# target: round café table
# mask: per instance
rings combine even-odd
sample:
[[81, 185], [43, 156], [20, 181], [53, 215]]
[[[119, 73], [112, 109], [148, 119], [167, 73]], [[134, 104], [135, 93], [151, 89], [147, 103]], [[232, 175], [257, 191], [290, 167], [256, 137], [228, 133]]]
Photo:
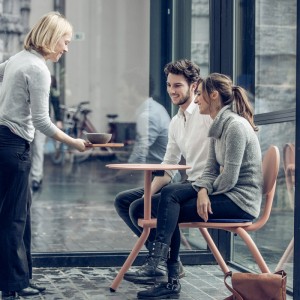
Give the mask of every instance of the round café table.
[[[112, 169], [125, 170], [133, 170], [144, 171], [144, 220], [151, 220], [151, 189], [152, 175], [163, 176], [165, 170], [186, 170], [192, 167], [184, 165], [160, 164], [136, 164], [126, 163], [124, 164], [109, 164], [105, 166]], [[150, 227], [144, 227], [142, 232], [136, 243], [130, 253], [111, 285], [110, 290], [111, 292], [115, 292], [122, 280], [124, 275], [131, 266], [136, 258], [147, 239], [149, 235], [150, 231]]]

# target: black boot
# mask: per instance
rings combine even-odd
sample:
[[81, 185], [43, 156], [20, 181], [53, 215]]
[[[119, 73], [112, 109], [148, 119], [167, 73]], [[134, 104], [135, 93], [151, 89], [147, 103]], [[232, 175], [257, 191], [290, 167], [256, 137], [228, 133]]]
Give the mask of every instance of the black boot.
[[137, 296], [139, 300], [140, 299], [167, 299], [169, 298], [176, 299], [180, 297], [181, 286], [179, 280], [179, 275], [180, 269], [179, 264], [180, 266], [179, 262], [170, 263], [169, 261], [168, 268], [169, 274], [168, 278], [168, 282], [158, 284], [151, 288], [147, 290], [138, 292]]
[[166, 281], [168, 272], [167, 269], [167, 263], [166, 263], [169, 251], [169, 246], [162, 243], [158, 242], [154, 244], [154, 248], [149, 252], [149, 256], [145, 263], [137, 270], [132, 272], [132, 271], [128, 272], [124, 275], [124, 279], [131, 282], [143, 284], [152, 284], [158, 282]]
[[148, 242], [146, 246], [147, 250], [148, 248], [148, 253], [143, 264], [137, 269], [133, 270], [129, 270], [124, 274], [124, 278], [125, 280], [139, 284], [153, 284], [153, 280], [152, 277], [150, 281], [144, 281], [142, 277], [140, 280], [139, 275], [139, 274], [149, 263], [150, 257], [154, 255], [155, 243], [156, 242]]
[[173, 278], [169, 277], [168, 282], [164, 283], [160, 283], [151, 288], [144, 291], [141, 291], [137, 293], [137, 298], [140, 299], [169, 299], [167, 298], [178, 299], [180, 296], [181, 287], [178, 276], [177, 278]]
[[172, 272], [172, 270], [176, 270], [177, 273], [179, 278], [180, 279], [184, 277], [185, 277], [185, 272], [181, 261], [172, 261], [168, 260], [167, 262], [167, 266], [169, 275], [169, 277]]

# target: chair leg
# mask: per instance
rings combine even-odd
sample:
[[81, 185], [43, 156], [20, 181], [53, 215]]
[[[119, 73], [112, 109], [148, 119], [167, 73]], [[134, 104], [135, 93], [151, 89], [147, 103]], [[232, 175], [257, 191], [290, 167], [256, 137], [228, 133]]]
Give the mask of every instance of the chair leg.
[[200, 231], [202, 235], [206, 241], [210, 249], [216, 260], [218, 264], [222, 270], [224, 274], [225, 274], [230, 271], [228, 267], [218, 249], [206, 228], [199, 228]]
[[142, 233], [132, 250], [130, 254], [119, 271], [117, 275], [113, 281], [110, 287], [110, 292], [115, 292], [123, 279], [124, 274], [127, 272], [138, 255], [141, 249], [145, 243], [150, 233], [150, 228], [149, 227], [145, 228], [144, 228]]
[[244, 241], [249, 249], [252, 255], [259, 267], [262, 273], [270, 273], [270, 271], [261, 254], [259, 250], [251, 237], [245, 230], [241, 228], [237, 228], [234, 232], [240, 236]]
[[190, 244], [183, 233], [182, 232], [180, 229], [180, 233], [181, 243], [187, 248], [185, 249], [192, 250], [192, 248]]
[[290, 260], [291, 255], [293, 254], [294, 248], [294, 237], [293, 237], [285, 251], [278, 264], [275, 269], [275, 271], [278, 271], [283, 269], [283, 265]]

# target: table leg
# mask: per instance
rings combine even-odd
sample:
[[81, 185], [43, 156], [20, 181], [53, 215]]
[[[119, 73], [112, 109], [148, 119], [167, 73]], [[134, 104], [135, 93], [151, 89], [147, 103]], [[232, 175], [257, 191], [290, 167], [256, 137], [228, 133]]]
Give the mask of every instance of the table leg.
[[[113, 281], [110, 287], [110, 292], [115, 292], [119, 285], [123, 279], [124, 274], [127, 272], [138, 255], [141, 249], [145, 243], [148, 237], [150, 232], [150, 228], [148, 226], [147, 228], [143, 228], [141, 235], [133, 248], [130, 253], [117, 275]], [[152, 171], [148, 170], [145, 170], [144, 173], [144, 219], [150, 219], [151, 217], [151, 190], [150, 192], [151, 185], [151, 181]]]
[[110, 292], [115, 292], [123, 279], [124, 274], [127, 272], [138, 255], [140, 251], [148, 237], [150, 232], [150, 228], [144, 228], [144, 229], [141, 235], [132, 250], [130, 254], [127, 258], [117, 275], [113, 281], [110, 287]]

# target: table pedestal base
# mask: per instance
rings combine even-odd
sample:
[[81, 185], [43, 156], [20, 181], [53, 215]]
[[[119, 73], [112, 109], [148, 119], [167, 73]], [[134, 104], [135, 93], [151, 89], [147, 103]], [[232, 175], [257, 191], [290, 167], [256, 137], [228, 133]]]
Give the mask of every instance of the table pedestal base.
[[145, 243], [148, 237], [150, 232], [150, 228], [144, 228], [142, 233], [132, 250], [130, 254], [119, 271], [117, 275], [113, 281], [110, 287], [110, 292], [115, 292], [117, 289], [122, 280], [124, 275], [128, 270], [129, 269], [139, 253], [141, 249]]

